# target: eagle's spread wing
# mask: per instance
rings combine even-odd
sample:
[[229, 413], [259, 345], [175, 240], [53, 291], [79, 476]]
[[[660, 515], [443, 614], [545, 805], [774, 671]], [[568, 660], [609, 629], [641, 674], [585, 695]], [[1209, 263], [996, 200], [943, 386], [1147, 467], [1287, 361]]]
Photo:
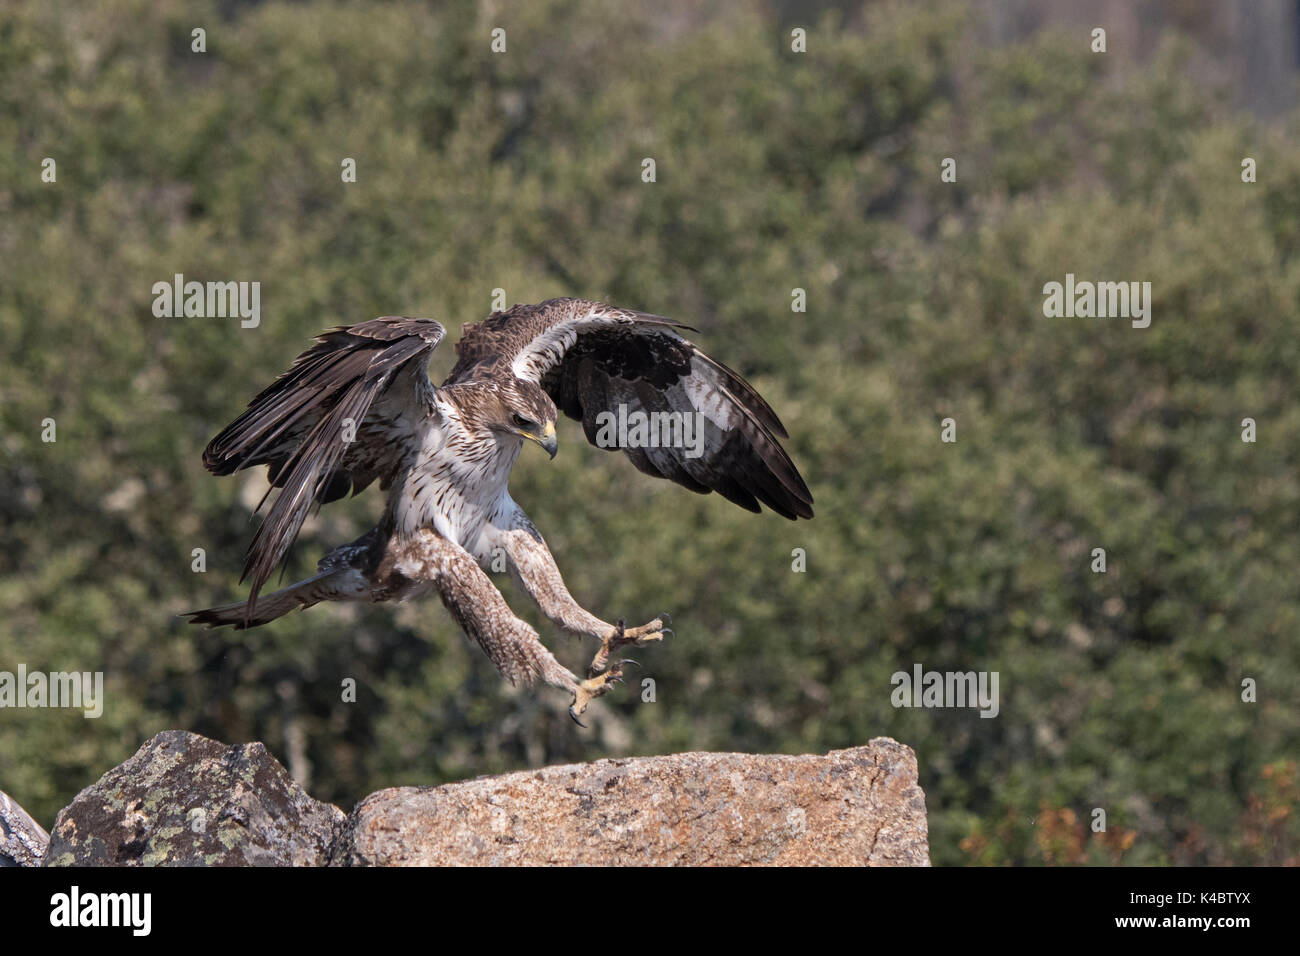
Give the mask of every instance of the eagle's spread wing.
[[212, 440], [204, 454], [204, 465], [217, 476], [266, 463], [270, 483], [281, 490], [249, 548], [243, 576], [253, 578], [248, 606], [251, 613], [260, 590], [297, 535], [313, 502], [327, 502], [364, 489], [376, 479], [386, 488], [414, 450], [419, 423], [429, 414], [433, 388], [426, 373], [429, 357], [446, 333], [442, 325], [431, 319], [384, 317], [349, 327], [338, 327], [325, 333], [249, 405], [248, 410]]
[[533, 306], [521, 305], [464, 328], [450, 382], [506, 372], [541, 385], [565, 415], [582, 422], [588, 441], [596, 446], [601, 413], [633, 412], [699, 414], [705, 425], [702, 455], [690, 458], [685, 447], [622, 447], [637, 469], [651, 476], [667, 478], [700, 494], [714, 491], [751, 512], [760, 512], [760, 502], [788, 519], [813, 517], [811, 492], [778, 440], [789, 435], [769, 405], [740, 375], [703, 353], [675, 330], [691, 328], [661, 317], [577, 299], [555, 299]]

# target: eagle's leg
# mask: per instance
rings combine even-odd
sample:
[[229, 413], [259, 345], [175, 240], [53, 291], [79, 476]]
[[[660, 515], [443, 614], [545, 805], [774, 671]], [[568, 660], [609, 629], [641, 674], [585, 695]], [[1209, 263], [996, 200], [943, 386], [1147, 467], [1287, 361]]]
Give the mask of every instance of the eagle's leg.
[[526, 516], [519, 512], [512, 516], [512, 527], [498, 538], [507, 553], [512, 571], [545, 615], [561, 627], [573, 633], [595, 637], [601, 641], [601, 646], [592, 661], [589, 673], [594, 676], [606, 671], [611, 654], [619, 648], [631, 645], [639, 647], [658, 640], [673, 632], [664, 626], [667, 615], [662, 615], [639, 627], [627, 628], [621, 619], [617, 624], [610, 624], [587, 611], [570, 595], [553, 558], [539, 533]]
[[408, 580], [431, 582], [449, 611], [468, 636], [478, 643], [506, 679], [513, 683], [530, 683], [539, 678], [574, 695], [574, 706], [585, 703], [608, 690], [579, 679], [560, 664], [541, 642], [535, 630], [515, 616], [490, 579], [468, 552], [426, 528], [407, 540], [390, 546], [391, 568]]

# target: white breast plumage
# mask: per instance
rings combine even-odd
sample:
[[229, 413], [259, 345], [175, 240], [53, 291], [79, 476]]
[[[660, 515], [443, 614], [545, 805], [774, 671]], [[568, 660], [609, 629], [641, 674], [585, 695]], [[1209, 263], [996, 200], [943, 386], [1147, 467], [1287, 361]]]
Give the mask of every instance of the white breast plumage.
[[522, 440], [501, 440], [490, 434], [479, 434], [466, 428], [453, 406], [440, 403], [440, 420], [426, 437], [417, 464], [406, 477], [407, 487], [399, 497], [400, 503], [395, 517], [398, 533], [411, 536], [424, 528], [430, 528], [473, 553], [485, 527], [501, 514], [514, 508], [506, 490], [510, 472], [519, 454]]

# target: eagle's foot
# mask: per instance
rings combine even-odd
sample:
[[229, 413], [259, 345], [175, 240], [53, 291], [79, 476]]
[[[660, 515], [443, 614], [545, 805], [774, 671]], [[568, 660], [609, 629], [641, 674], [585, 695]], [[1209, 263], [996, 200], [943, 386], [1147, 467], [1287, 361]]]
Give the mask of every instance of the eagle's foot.
[[593, 675], [602, 673], [606, 668], [609, 657], [615, 650], [628, 645], [640, 647], [652, 642], [662, 640], [665, 635], [674, 633], [671, 629], [664, 627], [665, 621], [671, 622], [670, 616], [666, 612], [645, 625], [633, 628], [626, 628], [624, 619], [620, 619], [615, 627], [602, 639], [602, 643], [591, 663], [589, 673]]
[[570, 717], [580, 726], [585, 727], [579, 718], [591, 701], [607, 693], [614, 683], [623, 684], [623, 666], [627, 664], [637, 664], [636, 661], [625, 659], [615, 662], [601, 673], [579, 683], [569, 710]]

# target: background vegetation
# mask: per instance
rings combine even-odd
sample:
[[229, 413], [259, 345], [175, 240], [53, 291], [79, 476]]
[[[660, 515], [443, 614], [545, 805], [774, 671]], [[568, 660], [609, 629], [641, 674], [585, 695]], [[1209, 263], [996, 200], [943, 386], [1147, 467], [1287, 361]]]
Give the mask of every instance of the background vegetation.
[[[1300, 164], [1295, 115], [1261, 123], [1187, 73], [1195, 44], [1170, 32], [1140, 68], [1091, 52], [1086, 29], [987, 45], [964, 5], [866, 4], [804, 16], [754, 3], [717, 11], [584, 2], [417, 5], [109, 1], [8, 4], [0, 15], [0, 609], [0, 670], [104, 670], [108, 705], [98, 721], [71, 711], [0, 711], [0, 785], [47, 825], [75, 793], [157, 731], [178, 726], [231, 742], [262, 739], [317, 796], [347, 807], [369, 791], [557, 762], [702, 749], [820, 753], [888, 734], [917, 749], [936, 863], [1296, 863], [1300, 710], [1300, 482]], [[438, 316], [452, 330], [486, 314], [497, 286], [514, 302], [578, 294], [669, 315], [700, 327], [699, 344], [752, 378], [790, 426], [790, 449], [817, 497], [817, 519], [794, 524], [644, 478], [564, 425], [557, 461], [526, 451], [511, 488], [545, 533], [577, 598], [601, 615], [638, 622], [670, 609], [677, 637], [641, 655], [658, 700], [628, 690], [595, 704], [589, 732], [573, 727], [553, 689], [511, 690], [433, 600], [400, 607], [321, 607], [245, 634], [184, 627], [177, 612], [233, 599], [262, 475], [215, 480], [200, 465], [203, 445], [322, 328], [388, 313]], [[1043, 318], [1041, 287], [1067, 274], [1153, 283], [1154, 322]], [[1001, 673], [1001, 714], [893, 708], [890, 674], [924, 667]], [[261, 281], [262, 320], [153, 318], [151, 285], [179, 272], [192, 279]], [[381, 507], [374, 491], [312, 520], [287, 573], [368, 527]], [[575, 668], [592, 653], [546, 625], [542, 637]], [[808, 53], [789, 52], [790, 27], [808, 28]], [[958, 183], [939, 182], [942, 157], [958, 159]], [[1107, 809], [1108, 833], [1089, 832], [1091, 808]], [[958, 443], [940, 443], [939, 421], [956, 418]], [[1258, 160], [1259, 182], [1241, 183], [1242, 157]], [[193, 27], [207, 29], [207, 54], [189, 52]], [[507, 28], [508, 53], [489, 51], [494, 26]], [[1108, 551], [1108, 573], [1089, 571], [1093, 547]], [[40, 182], [43, 157], [57, 159], [58, 183]], [[807, 549], [807, 574], [791, 573], [791, 549]], [[792, 288], [807, 289], [808, 312], [791, 313]], [[541, 625], [525, 598], [502, 583], [516, 608]], [[342, 158], [356, 158], [358, 182], [341, 183]], [[355, 705], [339, 701], [345, 677], [360, 684]], [[1241, 442], [1242, 418], [1257, 420], [1258, 443]], [[1244, 677], [1258, 681], [1258, 703], [1240, 701]], [[57, 419], [57, 443], [40, 441], [43, 418]], [[640, 181], [645, 156], [657, 160], [657, 183]], [[191, 549], [202, 547], [208, 571], [191, 572]]]

